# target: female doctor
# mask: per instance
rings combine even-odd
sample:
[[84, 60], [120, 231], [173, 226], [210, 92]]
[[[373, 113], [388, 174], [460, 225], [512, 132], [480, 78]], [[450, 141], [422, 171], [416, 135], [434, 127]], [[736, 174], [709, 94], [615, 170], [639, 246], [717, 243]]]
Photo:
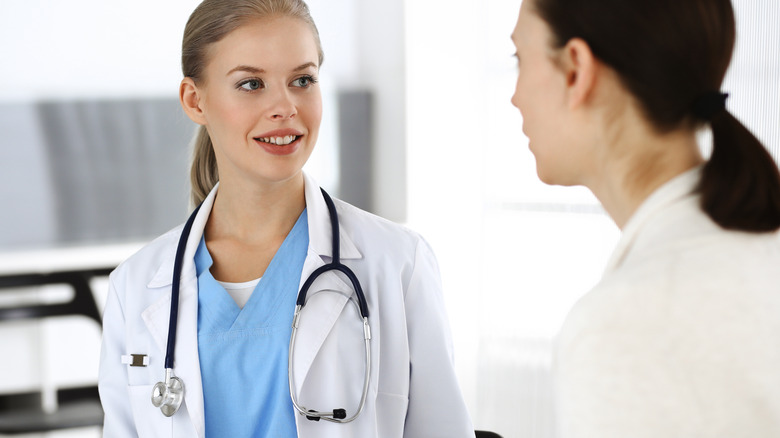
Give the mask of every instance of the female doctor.
[[[306, 6], [301, 0], [204, 0], [191, 15], [184, 32], [180, 99], [185, 113], [200, 126], [192, 170], [193, 199], [200, 206], [186, 226], [167, 232], [124, 262], [111, 274], [109, 295], [105, 310], [99, 386], [105, 413], [105, 437], [356, 437], [474, 437], [453, 368], [451, 343], [436, 261], [429, 245], [417, 234], [327, 196], [302, 169], [316, 143], [322, 112], [318, 75], [323, 58], [318, 33]], [[305, 305], [296, 318], [295, 344], [290, 341], [296, 303]], [[348, 269], [314, 272], [339, 260]], [[310, 276], [313, 281], [301, 303], [298, 291]], [[358, 289], [362, 289], [366, 303], [358, 303]], [[358, 286], [345, 271], [354, 273]]]
[[[560, 437], [780, 437], [780, 243], [776, 232], [780, 226], [780, 178], [776, 164], [758, 140], [728, 111], [720, 88], [731, 57], [735, 36], [734, 14], [730, 0], [589, 0], [524, 0], [513, 35], [519, 67], [513, 104], [520, 109], [539, 177], [548, 184], [588, 186], [623, 233], [600, 283], [573, 307], [557, 338], [555, 364]], [[712, 130], [713, 150], [708, 160], [699, 151], [695, 132], [703, 126]]]

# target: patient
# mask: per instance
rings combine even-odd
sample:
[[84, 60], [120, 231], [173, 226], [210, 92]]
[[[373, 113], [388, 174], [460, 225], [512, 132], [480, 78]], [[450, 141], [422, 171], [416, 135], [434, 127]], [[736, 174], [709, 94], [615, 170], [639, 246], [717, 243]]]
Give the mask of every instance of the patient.
[[[719, 89], [731, 58], [735, 37], [734, 14], [730, 0], [524, 0], [513, 36], [519, 68], [513, 103], [521, 112], [540, 179], [549, 184], [587, 186], [595, 195], [623, 233], [601, 282], [579, 301], [568, 316], [557, 340], [555, 363], [559, 430], [562, 437], [780, 437], [780, 243], [775, 232], [780, 226], [780, 178], [776, 164], [758, 140], [725, 108], [726, 97]], [[712, 129], [714, 150], [708, 160], [701, 155], [695, 136], [699, 128]]]

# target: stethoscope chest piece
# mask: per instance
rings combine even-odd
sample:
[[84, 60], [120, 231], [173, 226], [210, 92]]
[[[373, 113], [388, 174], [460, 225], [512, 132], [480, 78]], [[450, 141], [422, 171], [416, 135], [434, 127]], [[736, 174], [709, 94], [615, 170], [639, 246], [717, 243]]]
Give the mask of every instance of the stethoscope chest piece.
[[169, 371], [170, 370], [166, 370], [166, 378], [165, 382], [159, 382], [154, 385], [151, 399], [154, 406], [160, 408], [163, 414], [167, 417], [173, 416], [178, 410], [183, 402], [184, 388], [182, 380], [176, 377], [171, 377]]

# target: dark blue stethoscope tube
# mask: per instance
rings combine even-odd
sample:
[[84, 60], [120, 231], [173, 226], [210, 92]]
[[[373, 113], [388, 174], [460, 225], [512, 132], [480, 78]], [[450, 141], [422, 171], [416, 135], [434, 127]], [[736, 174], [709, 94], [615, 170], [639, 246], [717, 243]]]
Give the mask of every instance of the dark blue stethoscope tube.
[[306, 296], [309, 288], [316, 278], [323, 273], [332, 270], [336, 270], [343, 273], [350, 281], [356, 293], [362, 317], [367, 318], [369, 315], [368, 307], [360, 283], [354, 273], [346, 266], [340, 262], [340, 245], [338, 216], [333, 202], [329, 195], [322, 189], [320, 189], [327, 205], [331, 219], [332, 239], [332, 262], [322, 266], [315, 270], [307, 279], [302, 286], [299, 292], [296, 304], [302, 307], [305, 306]]
[[166, 369], [173, 369], [175, 342], [177, 327], [179, 297], [180, 281], [183, 258], [188, 238], [195, 218], [202, 204], [200, 204], [195, 209], [186, 222], [180, 237], [174, 262], [171, 298], [171, 304], [166, 355], [164, 365]]
[[[346, 266], [340, 262], [340, 241], [338, 217], [335, 206], [331, 198], [324, 190], [320, 189], [329, 211], [332, 233], [332, 262], [318, 268], [307, 278], [298, 294], [296, 306], [304, 307], [308, 290], [319, 275], [332, 270], [340, 271], [350, 280], [356, 295], [361, 318], [366, 324], [369, 313], [367, 303], [361, 286], [355, 274]], [[177, 327], [180, 281], [184, 255], [188, 238], [196, 216], [202, 204], [200, 204], [191, 214], [184, 226], [179, 240], [174, 261], [168, 336], [166, 354], [164, 365], [166, 369], [166, 387], [169, 383], [170, 376], [174, 361], [175, 341]], [[170, 416], [178, 409], [178, 405], [174, 409], [170, 409], [168, 414], [164, 409], [165, 415]], [[360, 409], [365, 401], [365, 387]], [[368, 375], [368, 365], [366, 371], [366, 380]], [[315, 420], [318, 418], [310, 417], [309, 419]]]

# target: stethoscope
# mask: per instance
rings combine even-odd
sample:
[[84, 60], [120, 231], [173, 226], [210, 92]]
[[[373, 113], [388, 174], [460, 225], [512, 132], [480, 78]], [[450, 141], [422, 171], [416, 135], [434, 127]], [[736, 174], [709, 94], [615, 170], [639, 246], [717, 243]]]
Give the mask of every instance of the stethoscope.
[[[368, 322], [368, 306], [361, 286], [353, 271], [340, 262], [340, 245], [338, 216], [333, 201], [324, 190], [320, 189], [329, 211], [332, 233], [332, 261], [316, 269], [305, 281], [299, 292], [294, 313], [288, 360], [288, 378], [292, 403], [297, 412], [314, 421], [324, 420], [339, 423], [347, 423], [353, 421], [363, 410], [368, 393], [370, 370], [370, 328]], [[293, 356], [296, 336], [301, 316], [301, 311], [305, 305], [308, 290], [319, 276], [330, 271], [339, 271], [349, 279], [357, 297], [357, 302], [350, 300], [356, 306], [363, 324], [365, 348], [365, 369], [363, 389], [359, 406], [353, 415], [348, 417], [346, 409], [338, 408], [331, 411], [320, 411], [307, 408], [299, 404], [295, 392], [293, 366], [294, 360]], [[178, 411], [184, 399], [184, 385], [182, 380], [173, 374], [173, 368], [176, 330], [178, 315], [179, 291], [180, 280], [185, 248], [194, 220], [200, 208], [200, 204], [187, 220], [180, 236], [174, 263], [168, 337], [165, 361], [165, 380], [154, 385], [151, 399], [154, 406], [160, 408], [165, 416], [170, 417]]]

